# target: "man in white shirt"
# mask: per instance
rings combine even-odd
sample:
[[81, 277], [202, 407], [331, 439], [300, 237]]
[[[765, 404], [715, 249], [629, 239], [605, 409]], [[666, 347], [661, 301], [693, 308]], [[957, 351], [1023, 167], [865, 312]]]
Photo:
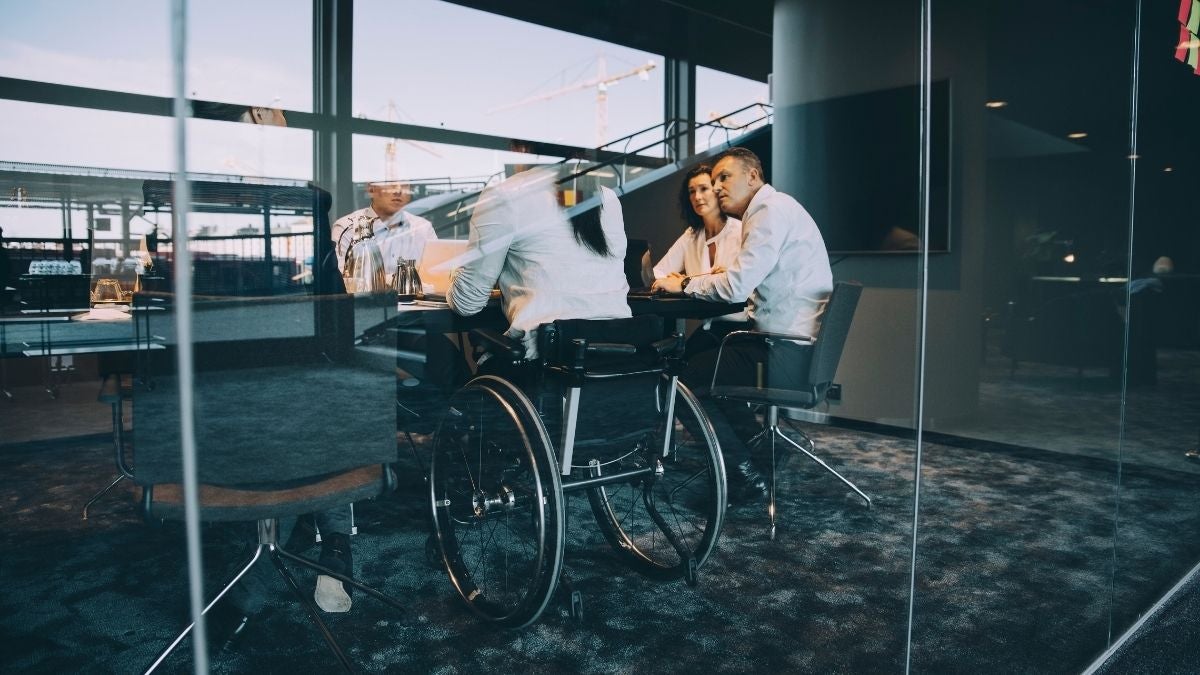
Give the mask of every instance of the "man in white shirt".
[[380, 247], [386, 274], [390, 276], [396, 271], [398, 259], [419, 260], [426, 241], [437, 238], [433, 226], [427, 219], [410, 214], [403, 210], [412, 200], [411, 187], [401, 182], [378, 182], [368, 184], [366, 193], [370, 201], [370, 205], [339, 218], [333, 225], [331, 229], [339, 271], [343, 271], [350, 246], [355, 240], [360, 225], [369, 226]]
[[[714, 301], [747, 302], [747, 314], [755, 330], [799, 336], [816, 336], [824, 306], [832, 288], [832, 276], [825, 244], [813, 219], [796, 200], [765, 183], [761, 161], [746, 148], [733, 148], [722, 155], [712, 169], [712, 181], [722, 211], [743, 221], [743, 241], [741, 250], [726, 271], [703, 276], [662, 278], [655, 282], [655, 288]], [[798, 385], [807, 353], [788, 341], [775, 341], [773, 348], [756, 341], [741, 343], [723, 351], [719, 383], [785, 387]], [[767, 488], [759, 466], [750, 455], [745, 443], [761, 429], [752, 411], [743, 404], [717, 402], [705, 397], [704, 401], [726, 456], [737, 469], [729, 473], [741, 482], [730, 491], [736, 502], [763, 496]], [[714, 350], [692, 358], [682, 377], [697, 393], [710, 387], [718, 353]]]

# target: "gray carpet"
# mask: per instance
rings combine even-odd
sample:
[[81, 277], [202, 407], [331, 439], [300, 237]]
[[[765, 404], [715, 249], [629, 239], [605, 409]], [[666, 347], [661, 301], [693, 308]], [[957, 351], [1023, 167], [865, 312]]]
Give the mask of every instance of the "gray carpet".
[[[358, 593], [353, 612], [329, 620], [360, 669], [373, 672], [900, 672], [904, 666], [913, 490], [914, 442], [844, 429], [816, 428], [821, 453], [876, 498], [872, 512], [815, 464], [796, 458], [782, 474], [781, 535], [774, 543], [765, 537], [765, 515], [760, 509], [731, 511], [717, 553], [701, 571], [700, 587], [650, 582], [621, 568], [592, 524], [583, 499], [573, 500], [565, 573], [585, 599], [584, 618], [577, 622], [556, 602], [536, 625], [520, 631], [497, 631], [482, 625], [457, 600], [444, 574], [424, 562], [423, 514], [415, 465], [401, 464], [401, 491], [358, 508], [361, 533], [354, 541], [357, 575], [405, 601], [410, 611], [401, 614]], [[1121, 528], [1113, 577], [1112, 518], [1116, 504], [1113, 464], [1062, 454], [925, 444], [912, 666], [918, 672], [1077, 672], [1106, 647], [1111, 607], [1117, 634], [1200, 557], [1200, 488], [1190, 476], [1154, 469], [1125, 471], [1120, 492]], [[0, 455], [6, 478], [0, 488], [6, 518], [0, 572], [9, 590], [0, 602], [4, 670], [11, 672], [128, 672], [144, 667], [186, 621], [186, 578], [182, 528], [148, 528], [134, 515], [131, 487], [100, 503], [89, 522], [80, 521], [77, 509], [111, 475], [110, 453], [103, 439], [7, 446]], [[252, 622], [240, 643], [213, 658], [215, 672], [330, 672], [336, 664], [280, 582], [272, 610]], [[205, 527], [205, 577], [214, 586], [244, 559], [251, 529], [244, 526]], [[169, 661], [171, 673], [190, 670], [190, 650], [186, 647]]]

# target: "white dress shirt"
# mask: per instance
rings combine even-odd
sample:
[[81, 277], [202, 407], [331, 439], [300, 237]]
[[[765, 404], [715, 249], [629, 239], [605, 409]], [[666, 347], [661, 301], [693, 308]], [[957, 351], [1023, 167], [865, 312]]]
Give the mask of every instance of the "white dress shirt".
[[[680, 272], [687, 276], [693, 276], [709, 274], [714, 266], [728, 269], [741, 249], [743, 228], [740, 220], [730, 217], [720, 232], [711, 238], [706, 237], [704, 229], [694, 230], [689, 228], [678, 238], [665, 255], [653, 269], [654, 279], [661, 279], [673, 272]], [[722, 321], [747, 321], [746, 312], [737, 312], [704, 321], [703, 327], [707, 329], [713, 320]], [[709, 244], [715, 244], [715, 264], [710, 263], [708, 249]]]
[[833, 285], [827, 250], [814, 220], [796, 200], [766, 184], [761, 187], [751, 200], [742, 218], [743, 240], [741, 251], [723, 274], [693, 277], [684, 292], [689, 295], [711, 300], [734, 302], [748, 300], [747, 314], [758, 330], [773, 332], [815, 336], [819, 326], [819, 320]]
[[345, 257], [349, 246], [354, 239], [359, 221], [369, 223], [383, 258], [385, 273], [390, 276], [396, 271], [398, 259], [419, 260], [426, 241], [438, 238], [430, 221], [424, 218], [401, 211], [393, 217], [396, 222], [390, 224], [378, 216], [370, 206], [340, 217], [331, 228], [339, 271], [344, 271]]
[[553, 172], [534, 169], [514, 176], [482, 192], [471, 220], [467, 263], [452, 272], [452, 283], [445, 299], [453, 310], [462, 315], [472, 315], [483, 309], [497, 280], [502, 296], [502, 307], [511, 325], [505, 335], [524, 342], [527, 357], [536, 357], [536, 327], [558, 319], [594, 319], [631, 317], [627, 301], [628, 285], [624, 272], [624, 257], [627, 245], [620, 202], [612, 191], [602, 187], [602, 226], [610, 255], [602, 258], [576, 240], [572, 226], [556, 199]]

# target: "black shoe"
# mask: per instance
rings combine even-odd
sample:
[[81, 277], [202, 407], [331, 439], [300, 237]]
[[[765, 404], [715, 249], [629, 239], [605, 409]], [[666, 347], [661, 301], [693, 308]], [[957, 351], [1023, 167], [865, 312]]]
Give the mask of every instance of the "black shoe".
[[767, 494], [767, 485], [763, 475], [753, 461], [745, 460], [737, 465], [734, 471], [730, 473], [730, 477], [728, 489], [728, 501], [730, 506], [736, 506], [755, 502], [764, 499]]

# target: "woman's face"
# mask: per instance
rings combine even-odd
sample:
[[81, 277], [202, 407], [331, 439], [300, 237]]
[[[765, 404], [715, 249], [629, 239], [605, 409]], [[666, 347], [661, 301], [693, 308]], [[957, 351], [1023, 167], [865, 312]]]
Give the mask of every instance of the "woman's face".
[[690, 203], [696, 214], [704, 218], [715, 212], [720, 208], [713, 190], [710, 176], [706, 174], [700, 174], [691, 178], [688, 183], [688, 192]]

